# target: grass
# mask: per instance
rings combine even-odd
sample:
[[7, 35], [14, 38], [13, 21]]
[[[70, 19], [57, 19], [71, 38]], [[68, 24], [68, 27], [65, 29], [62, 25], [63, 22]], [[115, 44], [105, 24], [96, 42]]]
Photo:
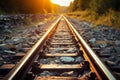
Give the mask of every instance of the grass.
[[86, 11], [80, 11], [68, 13], [67, 15], [73, 18], [79, 19], [80, 20], [84, 20], [90, 22], [91, 22], [95, 25], [99, 25], [102, 24], [110, 26], [117, 28], [119, 28], [120, 30], [120, 12], [115, 12], [117, 11], [110, 10], [104, 14], [100, 15], [97, 14], [88, 10], [84, 10]]

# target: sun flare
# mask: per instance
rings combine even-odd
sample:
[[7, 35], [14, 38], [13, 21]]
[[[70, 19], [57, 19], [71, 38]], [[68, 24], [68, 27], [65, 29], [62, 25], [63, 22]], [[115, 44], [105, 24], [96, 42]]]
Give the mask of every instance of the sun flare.
[[62, 6], [69, 6], [70, 2], [74, 0], [51, 0], [51, 2]]

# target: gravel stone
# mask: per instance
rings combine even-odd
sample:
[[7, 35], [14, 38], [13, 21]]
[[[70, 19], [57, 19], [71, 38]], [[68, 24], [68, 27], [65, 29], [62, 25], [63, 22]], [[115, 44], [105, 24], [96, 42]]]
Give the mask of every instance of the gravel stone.
[[78, 74], [73, 71], [67, 71], [69, 72], [64, 72], [61, 74], [59, 75], [62, 76], [73, 76], [71, 77], [75, 76], [73, 77], [78, 76], [76, 75]]
[[22, 51], [23, 51], [23, 48], [22, 43], [18, 43], [20, 44], [16, 45], [17, 49], [17, 52]]
[[46, 59], [40, 59], [39, 62], [43, 64], [48, 64], [48, 60]]
[[76, 63], [79, 63], [84, 61], [85, 60], [81, 57], [77, 57], [75, 60]]
[[5, 47], [10, 50], [15, 51], [17, 49], [16, 46], [16, 45], [7, 44]]
[[119, 65], [120, 63], [120, 58], [119, 58], [115, 61], [116, 65]]
[[115, 66], [117, 64], [115, 62], [111, 61], [106, 61], [109, 66]]
[[105, 48], [100, 52], [102, 53], [109, 54], [114, 53], [114, 48], [112, 47], [107, 47], [109, 48]]
[[109, 57], [109, 60], [114, 61], [116, 61], [117, 57], [116, 59], [116, 56], [113, 56]]
[[94, 43], [96, 42], [96, 38], [93, 38], [89, 40], [89, 42]]
[[3, 59], [4, 58], [0, 57], [0, 61], [3, 61]]
[[120, 47], [114, 47], [116, 53], [120, 54]]
[[100, 46], [101, 48], [105, 48], [109, 45], [106, 43], [102, 44]]
[[115, 45], [117, 46], [120, 46], [120, 41], [115, 41]]
[[15, 52], [8, 50], [4, 50], [5, 53], [11, 54], [15, 54], [17, 52]]
[[5, 47], [7, 45], [5, 44], [0, 44], [0, 47]]
[[40, 74], [38, 75], [43, 76], [53, 76], [54, 74], [48, 71], [45, 71]]
[[57, 48], [53, 50], [52, 53], [56, 53], [60, 51], [63, 51], [65, 49], [63, 48]]
[[2, 60], [1, 62], [0, 60], [0, 66], [4, 65], [3, 64]]
[[77, 51], [77, 49], [75, 48], [69, 48], [71, 49], [67, 50], [67, 53], [73, 53]]
[[6, 45], [2, 46], [4, 45], [0, 46], [0, 51], [1, 51], [8, 49], [4, 46]]
[[18, 44], [25, 41], [25, 38], [19, 37], [15, 37], [13, 40], [14, 44]]
[[70, 57], [61, 57], [60, 60], [61, 62], [66, 63], [72, 63], [76, 60], [74, 58]]

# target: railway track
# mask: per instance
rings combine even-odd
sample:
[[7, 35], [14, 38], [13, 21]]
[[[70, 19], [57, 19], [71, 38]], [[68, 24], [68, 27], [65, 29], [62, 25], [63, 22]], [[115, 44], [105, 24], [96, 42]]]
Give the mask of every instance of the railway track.
[[58, 19], [38, 42], [33, 46], [19, 62], [5, 77], [4, 80], [103, 80], [101, 79], [110, 80], [116, 80], [115, 76], [109, 70], [101, 61], [95, 54], [92, 50], [78, 33], [76, 30], [67, 19], [63, 16], [62, 16], [58, 18]]

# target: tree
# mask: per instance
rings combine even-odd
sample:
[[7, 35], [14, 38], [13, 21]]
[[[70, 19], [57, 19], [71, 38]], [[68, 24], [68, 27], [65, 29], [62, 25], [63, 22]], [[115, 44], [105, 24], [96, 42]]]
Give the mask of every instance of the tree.
[[90, 6], [89, 2], [90, 3], [91, 0], [75, 0], [72, 2], [71, 3], [69, 7], [69, 10], [72, 11], [77, 11], [89, 9], [90, 8], [89, 4]]
[[110, 9], [112, 9], [118, 11], [120, 10], [120, 6], [119, 3], [120, 5], [120, 0], [75, 0], [70, 4], [69, 9], [69, 10], [73, 11], [77, 11], [84, 10], [88, 9], [100, 15], [105, 13], [106, 12]]
[[17, 13], [15, 12], [22, 13], [44, 13], [44, 10], [48, 11], [46, 12], [51, 12], [51, 4], [50, 0], [1, 0], [0, 3], [0, 10], [1, 8], [3, 12], [4, 11], [8, 13]]

